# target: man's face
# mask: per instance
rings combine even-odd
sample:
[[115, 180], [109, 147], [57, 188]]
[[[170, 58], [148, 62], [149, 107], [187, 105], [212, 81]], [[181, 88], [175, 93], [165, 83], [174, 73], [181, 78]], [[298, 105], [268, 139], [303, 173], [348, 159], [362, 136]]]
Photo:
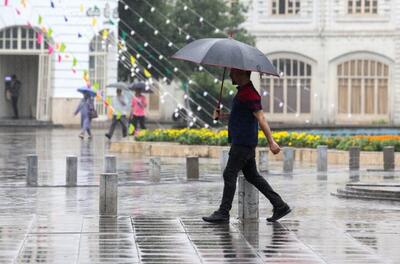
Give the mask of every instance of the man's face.
[[117, 89], [117, 94], [118, 96], [121, 95], [122, 91], [123, 90]]
[[234, 85], [237, 85], [238, 84], [237, 82], [238, 70], [233, 68], [230, 71], [230, 77], [232, 81], [233, 86]]

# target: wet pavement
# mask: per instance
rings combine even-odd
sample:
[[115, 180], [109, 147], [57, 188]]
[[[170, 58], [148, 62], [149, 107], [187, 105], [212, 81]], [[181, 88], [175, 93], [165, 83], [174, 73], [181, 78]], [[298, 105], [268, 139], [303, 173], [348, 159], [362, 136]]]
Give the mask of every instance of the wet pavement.
[[[98, 217], [98, 193], [99, 175], [103, 170], [103, 158], [108, 152], [108, 144], [103, 135], [103, 131], [96, 131], [94, 139], [81, 141], [76, 130], [58, 129], [19, 130], [1, 129], [0, 137], [0, 263], [328, 263], [400, 263], [400, 202], [350, 200], [340, 199], [330, 194], [349, 182], [380, 183], [400, 182], [400, 171], [385, 173], [362, 168], [360, 174], [352, 174], [343, 166], [330, 166], [328, 174], [317, 174], [313, 164], [295, 164], [295, 172], [291, 174], [282, 174], [282, 164], [276, 161], [270, 164], [271, 172], [263, 174], [271, 184], [295, 210], [279, 223], [269, 224], [264, 219], [271, 214], [271, 206], [265, 198], [260, 196], [260, 218], [258, 222], [243, 224], [237, 221], [237, 199], [231, 214], [231, 223], [226, 225], [211, 225], [200, 221], [201, 217], [210, 213], [216, 208], [221, 197], [222, 182], [218, 160], [200, 159], [200, 181], [187, 181], [185, 177], [185, 160], [180, 158], [162, 158], [161, 178], [152, 178], [149, 173], [148, 157], [130, 154], [117, 154], [119, 179], [119, 217]], [[39, 187], [26, 187], [25, 156], [34, 153], [39, 155]], [[65, 188], [65, 159], [67, 155], [78, 155], [78, 187]]]

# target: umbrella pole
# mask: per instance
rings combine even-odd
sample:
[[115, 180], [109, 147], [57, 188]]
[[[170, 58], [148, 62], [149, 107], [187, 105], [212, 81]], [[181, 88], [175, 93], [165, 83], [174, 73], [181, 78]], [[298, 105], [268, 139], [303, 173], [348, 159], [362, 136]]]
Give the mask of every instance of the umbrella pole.
[[[220, 91], [218, 102], [217, 108], [217, 112], [220, 113], [220, 110], [222, 109], [220, 109], [222, 97], [222, 94], [224, 82], [226, 70], [226, 67], [224, 67], [222, 78], [222, 81]], [[214, 119], [217, 120], [218, 120], [218, 118]]]

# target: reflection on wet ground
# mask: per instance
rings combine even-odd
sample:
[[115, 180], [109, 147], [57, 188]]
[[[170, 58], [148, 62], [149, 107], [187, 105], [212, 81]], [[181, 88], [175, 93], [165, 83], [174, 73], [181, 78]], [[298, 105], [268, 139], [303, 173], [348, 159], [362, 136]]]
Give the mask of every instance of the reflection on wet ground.
[[[119, 179], [119, 217], [98, 217], [98, 193], [99, 175], [103, 169], [103, 158], [108, 152], [108, 143], [104, 140], [102, 131], [98, 131], [92, 141], [78, 139], [76, 130], [0, 130], [0, 242], [0, 263], [121, 263], [400, 263], [398, 247], [400, 243], [400, 203], [339, 199], [329, 194], [349, 182], [399, 182], [400, 172], [382, 173], [365, 168], [359, 173], [349, 173], [345, 166], [331, 166], [326, 174], [316, 173], [313, 164], [296, 164], [294, 174], [281, 174], [281, 162], [271, 162], [269, 174], [263, 174], [275, 188], [294, 208], [293, 213], [279, 223], [271, 224], [264, 220], [270, 213], [271, 207], [264, 197], [260, 198], [260, 217], [259, 222], [241, 223], [236, 220], [237, 210], [235, 205], [231, 213], [231, 223], [226, 225], [211, 225], [201, 221], [200, 217], [213, 211], [221, 198], [222, 182], [218, 160], [200, 159], [200, 181], [187, 181], [185, 177], [185, 160], [178, 158], [162, 158], [161, 177], [155, 178], [150, 177], [148, 157], [129, 154], [117, 154]], [[25, 156], [34, 153], [39, 155], [39, 187], [26, 187]], [[78, 188], [65, 188], [65, 159], [67, 155], [78, 155]]]

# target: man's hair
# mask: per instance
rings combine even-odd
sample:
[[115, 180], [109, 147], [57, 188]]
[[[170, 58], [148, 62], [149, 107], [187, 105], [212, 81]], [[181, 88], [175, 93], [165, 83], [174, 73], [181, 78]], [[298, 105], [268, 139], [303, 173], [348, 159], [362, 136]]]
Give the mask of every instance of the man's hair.
[[17, 77], [14, 73], [12, 76], [12, 80], [13, 78], [14, 80], [18, 78]]
[[251, 73], [251, 71], [246, 71], [247, 74], [250, 79]]

